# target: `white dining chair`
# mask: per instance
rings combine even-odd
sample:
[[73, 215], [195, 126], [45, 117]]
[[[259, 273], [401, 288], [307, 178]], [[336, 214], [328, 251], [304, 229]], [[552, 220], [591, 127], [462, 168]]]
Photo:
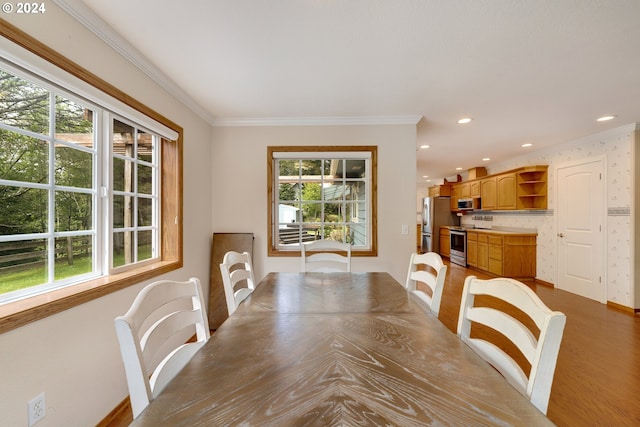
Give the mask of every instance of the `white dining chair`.
[[[566, 319], [563, 313], [550, 310], [540, 299], [533, 290], [517, 280], [506, 278], [483, 280], [478, 279], [474, 276], [470, 276], [465, 279], [462, 297], [457, 332], [458, 336], [483, 358], [498, 370], [512, 386], [531, 401], [542, 413], [546, 414], [552, 383]], [[512, 356], [508, 354], [494, 343], [477, 335], [471, 336], [472, 324], [484, 325], [502, 334], [518, 348], [530, 365], [530, 370], [528, 375]], [[505, 307], [493, 303], [491, 307], [475, 305], [475, 296], [491, 296], [509, 304], [526, 314], [536, 326], [539, 331], [532, 331], [521, 321], [504, 311]]]
[[[208, 341], [210, 334], [201, 285], [197, 278], [191, 278], [185, 282], [163, 280], [152, 283], [143, 288], [134, 300], [127, 313], [114, 319], [129, 391], [133, 417], [137, 417], [188, 362], [199, 349]], [[191, 338], [195, 335], [195, 341]]]
[[[405, 285], [407, 290], [411, 292], [419, 298], [430, 308], [431, 312], [438, 316], [443, 292], [447, 269], [440, 255], [434, 252], [428, 252], [423, 254], [414, 253], [411, 255], [407, 277]], [[430, 294], [419, 289], [416, 284], [420, 282], [428, 286], [430, 290]]]
[[340, 272], [351, 272], [351, 244], [338, 241], [323, 239], [301, 244], [301, 250], [302, 272]]
[[253, 272], [253, 268], [250, 254], [246, 252], [241, 253], [233, 251], [229, 251], [224, 256], [220, 268], [228, 311], [229, 316], [235, 311], [238, 305], [252, 293], [255, 288], [255, 282]]

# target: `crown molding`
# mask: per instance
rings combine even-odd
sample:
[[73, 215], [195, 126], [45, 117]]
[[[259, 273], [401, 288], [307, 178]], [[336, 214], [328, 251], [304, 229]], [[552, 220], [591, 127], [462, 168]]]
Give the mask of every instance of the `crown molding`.
[[170, 78], [157, 67], [150, 62], [146, 57], [118, 33], [80, 0], [52, 0], [60, 8], [94, 34], [168, 92], [183, 103], [200, 117], [211, 124], [214, 122], [214, 117], [196, 102]]
[[220, 127], [245, 126], [323, 126], [346, 125], [416, 125], [422, 119], [422, 115], [404, 115], [402, 116], [336, 116], [314, 117], [284, 117], [262, 118], [222, 118], [214, 119], [212, 125]]

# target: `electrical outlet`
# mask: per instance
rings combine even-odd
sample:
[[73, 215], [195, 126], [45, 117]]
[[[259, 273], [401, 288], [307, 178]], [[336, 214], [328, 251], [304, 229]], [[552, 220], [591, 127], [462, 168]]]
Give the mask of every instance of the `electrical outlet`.
[[28, 423], [29, 427], [33, 426], [36, 423], [40, 420], [45, 417], [46, 413], [46, 409], [45, 396], [44, 392], [43, 392], [31, 400], [28, 404]]
[[401, 234], [404, 235], [408, 235], [409, 233], [408, 225], [406, 224], [402, 224], [401, 229]]

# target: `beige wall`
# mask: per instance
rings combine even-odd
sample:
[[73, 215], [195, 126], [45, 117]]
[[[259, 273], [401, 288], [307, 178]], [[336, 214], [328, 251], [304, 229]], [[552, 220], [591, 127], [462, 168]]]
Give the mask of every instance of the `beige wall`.
[[[126, 311], [143, 283], [0, 335], [0, 426], [27, 426], [27, 402], [44, 391], [46, 395], [46, 417], [38, 423], [37, 427], [58, 426], [94, 426], [128, 395], [127, 388], [114, 328], [114, 318]], [[173, 272], [166, 277], [184, 278], [196, 275], [208, 284], [211, 225], [211, 127], [72, 19], [65, 14], [52, 2], [47, 2], [46, 14], [40, 15], [3, 15], [4, 18], [54, 49], [180, 125], [184, 128], [184, 173], [185, 193], [184, 197], [185, 229], [184, 236], [185, 258], [184, 268]], [[10, 47], [10, 42], [0, 38], [0, 47]]]
[[[415, 251], [415, 207], [416, 127], [412, 125], [376, 125], [362, 126], [346, 125], [341, 126], [231, 127], [215, 127], [213, 133], [213, 223], [215, 232], [253, 232], [255, 237], [254, 250], [254, 260], [257, 279], [272, 271], [300, 271], [300, 258], [280, 257], [267, 257], [267, 146], [286, 145], [378, 145], [378, 257], [354, 257], [351, 268], [355, 271], [387, 271], [399, 281], [404, 282], [411, 252]], [[402, 224], [409, 225], [409, 235], [401, 235]]]

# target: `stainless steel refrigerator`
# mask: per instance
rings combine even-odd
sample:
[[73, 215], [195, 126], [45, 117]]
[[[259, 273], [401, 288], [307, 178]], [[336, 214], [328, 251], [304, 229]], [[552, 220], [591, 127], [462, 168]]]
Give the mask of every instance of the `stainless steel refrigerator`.
[[450, 197], [428, 197], [423, 199], [422, 224], [422, 241], [421, 248], [422, 252], [435, 252], [440, 253], [439, 238], [439, 230], [441, 226], [452, 225], [460, 225], [460, 219], [455, 213], [450, 212]]

